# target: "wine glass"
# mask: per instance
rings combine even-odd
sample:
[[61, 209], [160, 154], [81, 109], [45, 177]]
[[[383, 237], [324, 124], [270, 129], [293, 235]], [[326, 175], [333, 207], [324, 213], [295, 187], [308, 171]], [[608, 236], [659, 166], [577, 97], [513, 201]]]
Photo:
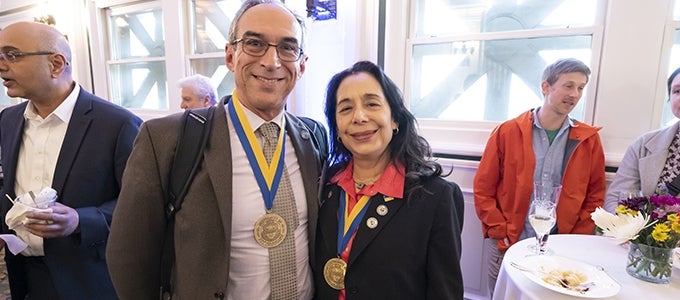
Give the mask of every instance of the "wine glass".
[[559, 201], [559, 199], [562, 187], [560, 183], [548, 180], [546, 181], [538, 181], [534, 182], [533, 199], [539, 201], [546, 201], [554, 203], [556, 206]]
[[531, 225], [535, 232], [537, 244], [531, 247], [537, 255], [549, 254], [550, 250], [546, 246], [547, 240], [550, 232], [556, 222], [556, 206], [553, 202], [547, 201], [542, 201], [534, 200], [531, 204], [529, 214], [529, 220]]
[[623, 190], [625, 191], [620, 191], [618, 199], [618, 203], [621, 204], [623, 201], [628, 200], [635, 198], [643, 197], [643, 194], [641, 190]]

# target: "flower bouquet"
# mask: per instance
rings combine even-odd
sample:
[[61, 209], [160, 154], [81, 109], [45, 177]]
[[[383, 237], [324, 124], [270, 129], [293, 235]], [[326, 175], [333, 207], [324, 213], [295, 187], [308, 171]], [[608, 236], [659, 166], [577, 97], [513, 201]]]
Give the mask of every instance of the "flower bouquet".
[[619, 200], [615, 215], [605, 211], [601, 208], [597, 208], [591, 215], [594, 222], [603, 235], [613, 237], [618, 243], [631, 242], [629, 249], [627, 271], [630, 275], [643, 280], [658, 283], [666, 283], [670, 280], [672, 269], [672, 254], [680, 239], [680, 198], [668, 195], [663, 190], [656, 194], [646, 197], [634, 197]]

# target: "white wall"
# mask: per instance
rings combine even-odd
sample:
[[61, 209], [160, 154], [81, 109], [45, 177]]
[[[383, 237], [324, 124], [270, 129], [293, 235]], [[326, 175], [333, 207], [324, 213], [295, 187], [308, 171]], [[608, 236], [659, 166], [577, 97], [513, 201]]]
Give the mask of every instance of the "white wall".
[[332, 76], [338, 72], [350, 66], [358, 60], [376, 60], [377, 54], [377, 22], [377, 1], [344, 0], [337, 3], [337, 20], [311, 21], [306, 22], [308, 36], [305, 51], [309, 57], [306, 66], [306, 71], [296, 88], [294, 95], [290, 100], [288, 109], [299, 115], [306, 115], [322, 122], [326, 120], [323, 112], [324, 106], [326, 87]]
[[633, 140], [644, 132], [660, 127], [661, 117], [668, 67], [668, 55], [664, 55], [672, 43], [673, 29], [668, 27], [668, 16], [672, 8], [672, 1], [664, 0], [653, 1], [611, 0], [609, 4], [603, 43], [603, 51], [600, 63], [600, 79], [597, 83], [594, 124], [602, 127], [601, 136], [609, 165], [617, 165], [627, 147]]

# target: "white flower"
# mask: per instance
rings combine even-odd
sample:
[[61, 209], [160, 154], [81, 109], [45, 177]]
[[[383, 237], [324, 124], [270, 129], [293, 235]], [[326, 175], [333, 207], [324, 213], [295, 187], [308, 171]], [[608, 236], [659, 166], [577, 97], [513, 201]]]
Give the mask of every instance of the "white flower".
[[629, 240], [633, 240], [637, 238], [640, 231], [646, 227], [649, 220], [649, 216], [644, 216], [638, 212], [634, 215], [628, 214], [623, 214], [615, 215], [606, 211], [599, 206], [591, 215], [592, 220], [594, 221], [595, 225], [602, 229], [604, 236], [612, 237], [617, 243], [623, 243]]

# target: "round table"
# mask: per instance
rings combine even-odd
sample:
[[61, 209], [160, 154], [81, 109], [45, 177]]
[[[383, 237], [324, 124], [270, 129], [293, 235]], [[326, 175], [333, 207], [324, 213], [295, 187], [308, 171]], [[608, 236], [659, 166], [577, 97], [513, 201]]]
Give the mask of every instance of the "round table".
[[[619, 245], [609, 238], [595, 235], [582, 235], [562, 234], [560, 235], [551, 235], [546, 246], [552, 250], [552, 254], [603, 268], [606, 273], [621, 285], [620, 291], [614, 296], [600, 299], [680, 299], [680, 270], [674, 265], [670, 284], [653, 284], [635, 278], [626, 273], [627, 255], [628, 251], [626, 245]], [[508, 249], [504, 257], [495, 288], [493, 299], [510, 299], [514, 300], [525, 299], [574, 299], [575, 297], [550, 290], [532, 281], [521, 271], [511, 266], [509, 262], [518, 262], [528, 256], [533, 255], [528, 246], [535, 244], [535, 238], [529, 238], [516, 243]]]

